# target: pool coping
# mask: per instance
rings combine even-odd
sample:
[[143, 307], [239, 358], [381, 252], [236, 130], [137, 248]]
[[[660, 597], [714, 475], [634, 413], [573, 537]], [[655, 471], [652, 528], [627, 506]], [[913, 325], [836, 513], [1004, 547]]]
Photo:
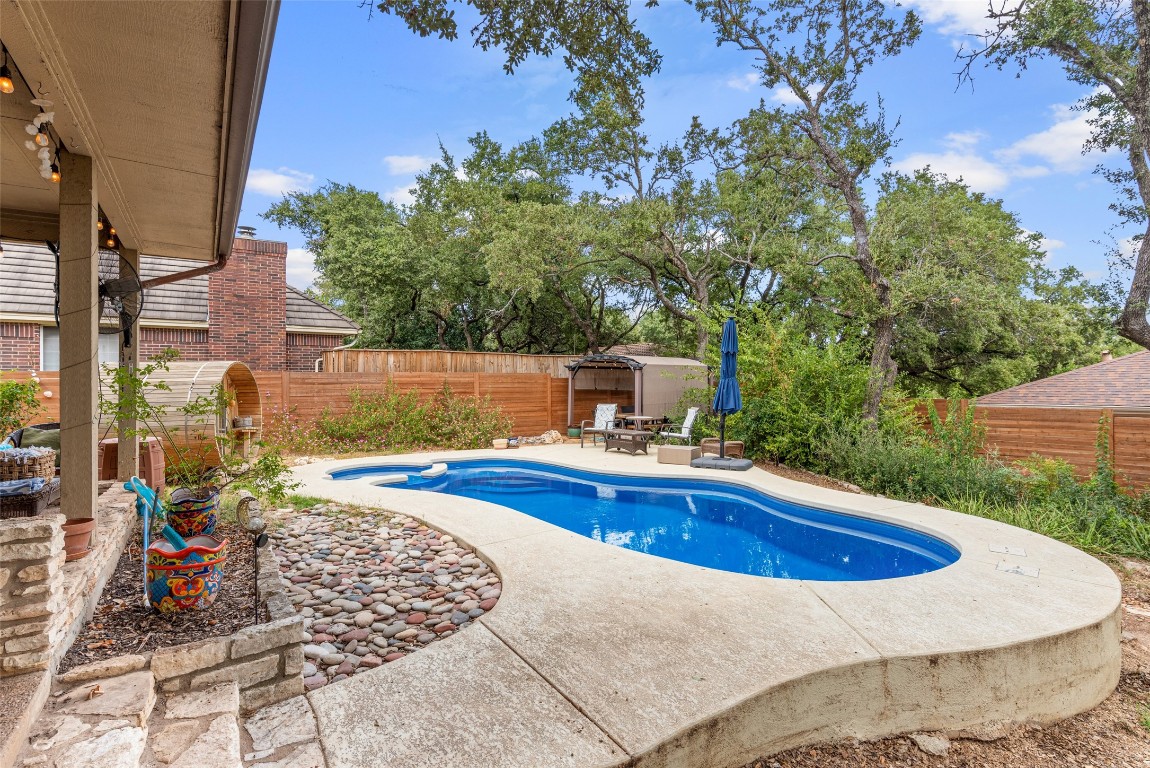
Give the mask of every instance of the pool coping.
[[[294, 469], [300, 493], [403, 512], [453, 535], [489, 561], [504, 580], [499, 604], [468, 630], [417, 654], [308, 694], [319, 719], [321, 739], [329, 765], [423, 765], [436, 758], [466, 765], [533, 766], [733, 766], [797, 745], [918, 730], [957, 730], [996, 721], [1049, 723], [1092, 707], [1114, 690], [1120, 668], [1120, 584], [1110, 568], [1076, 549], [1028, 531], [928, 506], [810, 486], [755, 469], [741, 474], [657, 463], [656, 458], [563, 445], [524, 449], [444, 452], [315, 463]], [[780, 580], [711, 570], [602, 544], [501, 506], [473, 500], [325, 477], [333, 469], [466, 458], [497, 458], [536, 461], [607, 473], [718, 480], [749, 486], [794, 503], [890, 522], [934, 535], [961, 550], [958, 562], [929, 574], [878, 581], [830, 582]], [[437, 684], [452, 692], [442, 708], [407, 707], [413, 691], [436, 690]], [[370, 718], [367, 713], [403, 712], [403, 717]]]

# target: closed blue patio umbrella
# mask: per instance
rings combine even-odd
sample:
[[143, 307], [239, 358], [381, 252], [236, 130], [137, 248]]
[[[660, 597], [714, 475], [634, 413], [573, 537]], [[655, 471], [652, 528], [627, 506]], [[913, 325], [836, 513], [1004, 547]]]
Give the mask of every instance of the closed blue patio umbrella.
[[719, 455], [720, 459], [725, 458], [725, 419], [727, 415], [739, 412], [743, 406], [737, 378], [738, 339], [735, 318], [727, 318], [722, 331], [720, 369], [719, 380], [713, 402], [713, 410], [720, 414], [720, 432]]

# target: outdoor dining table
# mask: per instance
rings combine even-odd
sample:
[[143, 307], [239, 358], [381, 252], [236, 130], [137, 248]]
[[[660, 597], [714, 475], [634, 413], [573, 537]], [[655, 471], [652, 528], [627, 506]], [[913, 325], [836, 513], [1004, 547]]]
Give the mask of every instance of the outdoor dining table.
[[633, 423], [636, 429], [643, 430], [650, 429], [654, 423], [662, 421], [661, 417], [638, 415], [622, 415], [623, 421]]

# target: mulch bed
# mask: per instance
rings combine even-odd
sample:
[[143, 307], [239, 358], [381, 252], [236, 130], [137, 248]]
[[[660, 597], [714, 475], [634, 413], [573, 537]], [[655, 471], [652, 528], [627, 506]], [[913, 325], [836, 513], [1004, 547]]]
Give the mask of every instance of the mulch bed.
[[253, 550], [250, 536], [238, 525], [220, 523], [213, 534], [229, 540], [228, 559], [224, 566], [224, 577], [218, 597], [208, 610], [160, 615], [144, 605], [142, 578], [141, 541], [133, 540], [122, 553], [114, 573], [104, 588], [92, 620], [87, 624], [60, 663], [59, 673], [80, 665], [122, 655], [140, 653], [208, 638], [227, 635], [255, 623], [255, 596]]

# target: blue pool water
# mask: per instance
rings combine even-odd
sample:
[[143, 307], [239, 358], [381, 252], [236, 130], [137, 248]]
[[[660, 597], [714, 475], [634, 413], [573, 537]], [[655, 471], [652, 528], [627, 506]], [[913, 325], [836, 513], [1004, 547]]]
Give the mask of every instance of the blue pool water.
[[934, 537], [893, 524], [793, 504], [735, 484], [716, 481], [619, 476], [582, 471], [536, 462], [492, 459], [448, 462], [448, 473], [436, 478], [423, 478], [418, 473], [431, 465], [382, 465], [331, 472], [333, 478], [344, 480], [407, 472], [408, 483], [394, 486], [479, 499], [508, 507], [603, 543], [710, 568], [776, 578], [849, 581], [883, 579], [927, 573], [957, 561], [958, 550]]

